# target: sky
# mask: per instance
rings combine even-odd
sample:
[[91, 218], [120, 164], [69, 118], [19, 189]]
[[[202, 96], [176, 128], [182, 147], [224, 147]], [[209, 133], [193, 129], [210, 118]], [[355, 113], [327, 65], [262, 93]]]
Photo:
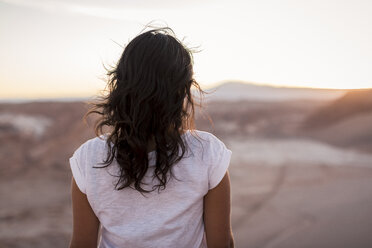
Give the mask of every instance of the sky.
[[236, 81], [279, 86], [352, 89], [353, 88], [372, 88], [372, 1], [346, 0], [287, 0], [275, 1], [261, 0], [251, 1], [191, 0], [187, 1], [111, 0], [100, 1], [96, 0], [0, 0], [0, 98], [86, 97], [96, 94], [105, 87], [105, 67], [114, 65], [119, 58], [125, 45], [133, 38], [150, 22], [161, 25], [168, 25], [187, 46], [196, 48], [200, 51], [194, 54], [194, 63], [195, 78], [203, 88], [212, 87], [227, 81]]

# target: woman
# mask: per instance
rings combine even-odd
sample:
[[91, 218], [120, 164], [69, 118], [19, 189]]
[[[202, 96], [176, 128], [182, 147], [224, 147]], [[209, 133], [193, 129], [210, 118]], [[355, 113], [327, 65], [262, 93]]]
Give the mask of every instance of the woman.
[[[170, 27], [151, 30], [138, 35], [126, 46], [118, 63], [108, 74], [108, 93], [86, 115], [95, 113], [100, 115], [95, 129], [97, 136], [83, 143], [69, 160], [73, 176], [71, 186], [73, 214], [73, 233], [69, 248], [82, 247], [98, 247], [102, 248], [125, 247], [161, 247], [194, 248], [234, 247], [230, 221], [231, 203], [228, 167], [232, 153], [221, 140], [210, 133], [194, 129], [194, 103], [191, 91], [192, 84], [203, 93], [197, 82], [193, 79], [192, 54], [174, 35]], [[110, 128], [110, 132], [102, 133], [105, 126]]]

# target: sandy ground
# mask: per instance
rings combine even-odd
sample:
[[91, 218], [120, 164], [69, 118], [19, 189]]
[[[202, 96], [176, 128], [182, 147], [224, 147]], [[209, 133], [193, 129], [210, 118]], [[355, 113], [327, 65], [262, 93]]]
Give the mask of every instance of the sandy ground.
[[341, 247], [372, 247], [372, 238], [370, 234], [372, 229], [372, 156], [368, 154], [362, 154], [349, 149], [341, 149], [313, 141], [285, 139], [286, 140], [232, 140], [225, 143], [234, 151], [230, 168], [232, 187], [232, 223], [237, 247], [283, 248], [322, 247], [326, 248]]
[[[334, 248], [372, 248], [372, 179], [371, 112], [344, 119], [303, 135], [302, 129], [298, 129], [305, 117], [315, 109], [324, 107], [324, 102], [301, 102], [275, 103], [243, 102], [233, 103], [219, 102], [209, 106], [207, 110], [215, 121], [214, 129], [210, 130], [210, 123], [199, 118], [198, 129], [212, 132], [223, 141], [233, 151], [230, 169], [232, 188], [232, 225], [237, 248]], [[71, 174], [68, 163], [68, 158], [79, 145], [93, 135], [92, 131], [82, 124], [81, 117], [86, 107], [81, 103], [35, 103], [20, 105], [0, 105], [0, 205], [0, 248], [7, 247], [24, 248], [28, 247], [49, 248], [68, 247], [72, 229], [72, 218], [70, 194], [70, 186]], [[333, 112], [338, 112], [333, 110], [323, 115], [330, 118]], [[361, 105], [355, 104], [354, 108], [358, 109]]]
[[[230, 169], [232, 187], [232, 225], [237, 247], [250, 248], [288, 247], [286, 248], [319, 247], [329, 248], [352, 247], [362, 248], [372, 247], [372, 238], [370, 234], [372, 229], [372, 167], [357, 165], [366, 159], [364, 154], [359, 161], [355, 156], [352, 165], [349, 161], [327, 164], [321, 158], [300, 164], [293, 159], [286, 163], [275, 164], [258, 160], [256, 155], [248, 157], [235, 148]], [[71, 233], [72, 220], [69, 190], [69, 179], [71, 175], [65, 171], [46, 170], [40, 175], [31, 170], [14, 179], [2, 178], [0, 190], [1, 201], [0, 206], [0, 247], [67, 247]], [[250, 142], [225, 141], [228, 147], [247, 147]], [[264, 141], [257, 142], [255, 147], [250, 147], [251, 151], [262, 149]], [[287, 140], [283, 140], [280, 147], [291, 153]], [[355, 151], [344, 150], [345, 154]], [[9, 195], [9, 189], [15, 193]], [[266, 140], [266, 145], [273, 144]]]
[[372, 169], [363, 168], [341, 167], [335, 168], [328, 165], [299, 167], [295, 165], [289, 165], [278, 167], [252, 165], [246, 168], [249, 172], [244, 180], [236, 170], [232, 170], [233, 210], [232, 223], [237, 247], [259, 247], [263, 248], [276, 247], [298, 248], [307, 247], [322, 247], [326, 248], [339, 247], [372, 247], [372, 238], [370, 234], [372, 227], [372, 217], [371, 213], [372, 205]]

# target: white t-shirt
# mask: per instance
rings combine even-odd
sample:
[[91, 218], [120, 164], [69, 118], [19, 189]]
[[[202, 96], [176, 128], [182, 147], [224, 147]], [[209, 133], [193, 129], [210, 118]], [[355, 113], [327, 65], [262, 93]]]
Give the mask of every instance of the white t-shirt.
[[[90, 139], [80, 146], [69, 160], [73, 176], [81, 192], [85, 193], [90, 204], [101, 224], [101, 234], [98, 248], [117, 248], [122, 247], [139, 248], [162, 247], [195, 248], [207, 247], [205, 238], [203, 216], [203, 198], [209, 190], [217, 186], [225, 174], [229, 165], [232, 153], [220, 139], [208, 132], [195, 130], [196, 136], [189, 129], [181, 136], [188, 147], [184, 156], [178, 163], [174, 164], [172, 171], [178, 180], [173, 177], [168, 181], [165, 190], [156, 190], [148, 194], [143, 194], [129, 187], [118, 191], [113, 188], [118, 179], [112, 175], [118, 175], [119, 168], [116, 160], [106, 168], [91, 168], [95, 166], [103, 166], [99, 164], [107, 155], [106, 135]], [[152, 177], [155, 166], [156, 151], [149, 152], [149, 168], [142, 182], [149, 183], [141, 187], [150, 190], [156, 181], [152, 182]]]

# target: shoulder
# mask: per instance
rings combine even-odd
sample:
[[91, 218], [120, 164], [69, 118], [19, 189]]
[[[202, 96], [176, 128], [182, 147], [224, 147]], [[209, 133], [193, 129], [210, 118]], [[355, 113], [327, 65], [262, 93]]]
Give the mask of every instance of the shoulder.
[[107, 134], [103, 135], [101, 135], [87, 140], [80, 146], [83, 146], [89, 148], [95, 147], [98, 146], [104, 146], [106, 143]]
[[198, 154], [201, 154], [202, 160], [205, 162], [213, 162], [213, 159], [217, 157], [221, 154], [228, 150], [230, 152], [231, 152], [226, 146], [224, 142], [213, 134], [209, 132], [205, 131], [197, 130], [193, 130], [193, 132], [191, 132], [192, 137], [192, 143], [193, 149], [198, 151]]
[[94, 165], [102, 154], [105, 142], [102, 136], [93, 138], [87, 140], [83, 143], [75, 150], [73, 154], [69, 159], [71, 170], [76, 183], [79, 188], [81, 192], [86, 193], [87, 184], [87, 180], [90, 176], [89, 177], [90, 171], [90, 166]]
[[101, 151], [105, 148], [106, 144], [106, 136], [104, 135], [100, 135], [102, 136], [92, 138], [87, 140], [84, 142], [75, 150], [74, 155], [78, 154], [80, 155], [84, 155], [82, 154], [88, 155], [97, 154], [97, 152]]
[[192, 135], [198, 140], [204, 143], [205, 144], [210, 145], [208, 146], [224, 145], [223, 141], [219, 138], [213, 134], [209, 132], [205, 131], [198, 130], [194, 130], [194, 132]]
[[209, 132], [205, 131], [197, 130], [193, 130], [191, 133], [191, 135], [195, 137], [197, 139], [209, 144], [212, 143], [218, 143], [223, 142], [213, 134]]
[[102, 156], [106, 153], [105, 148], [106, 150], [106, 142], [105, 137], [101, 136], [93, 138], [87, 140], [78, 147], [73, 153], [69, 160], [70, 160], [71, 166], [79, 168], [80, 172], [86, 172], [88, 164], [89, 165], [96, 164], [98, 161], [102, 161]]
[[[209, 190], [217, 186], [225, 175], [230, 163], [232, 151], [226, 147], [225, 143], [217, 137], [211, 133], [203, 131], [196, 130], [196, 134], [200, 137], [201, 145], [198, 145], [197, 155], [200, 159], [202, 163], [208, 165], [206, 166], [208, 173], [208, 190]], [[193, 144], [198, 143], [197, 141]]]

